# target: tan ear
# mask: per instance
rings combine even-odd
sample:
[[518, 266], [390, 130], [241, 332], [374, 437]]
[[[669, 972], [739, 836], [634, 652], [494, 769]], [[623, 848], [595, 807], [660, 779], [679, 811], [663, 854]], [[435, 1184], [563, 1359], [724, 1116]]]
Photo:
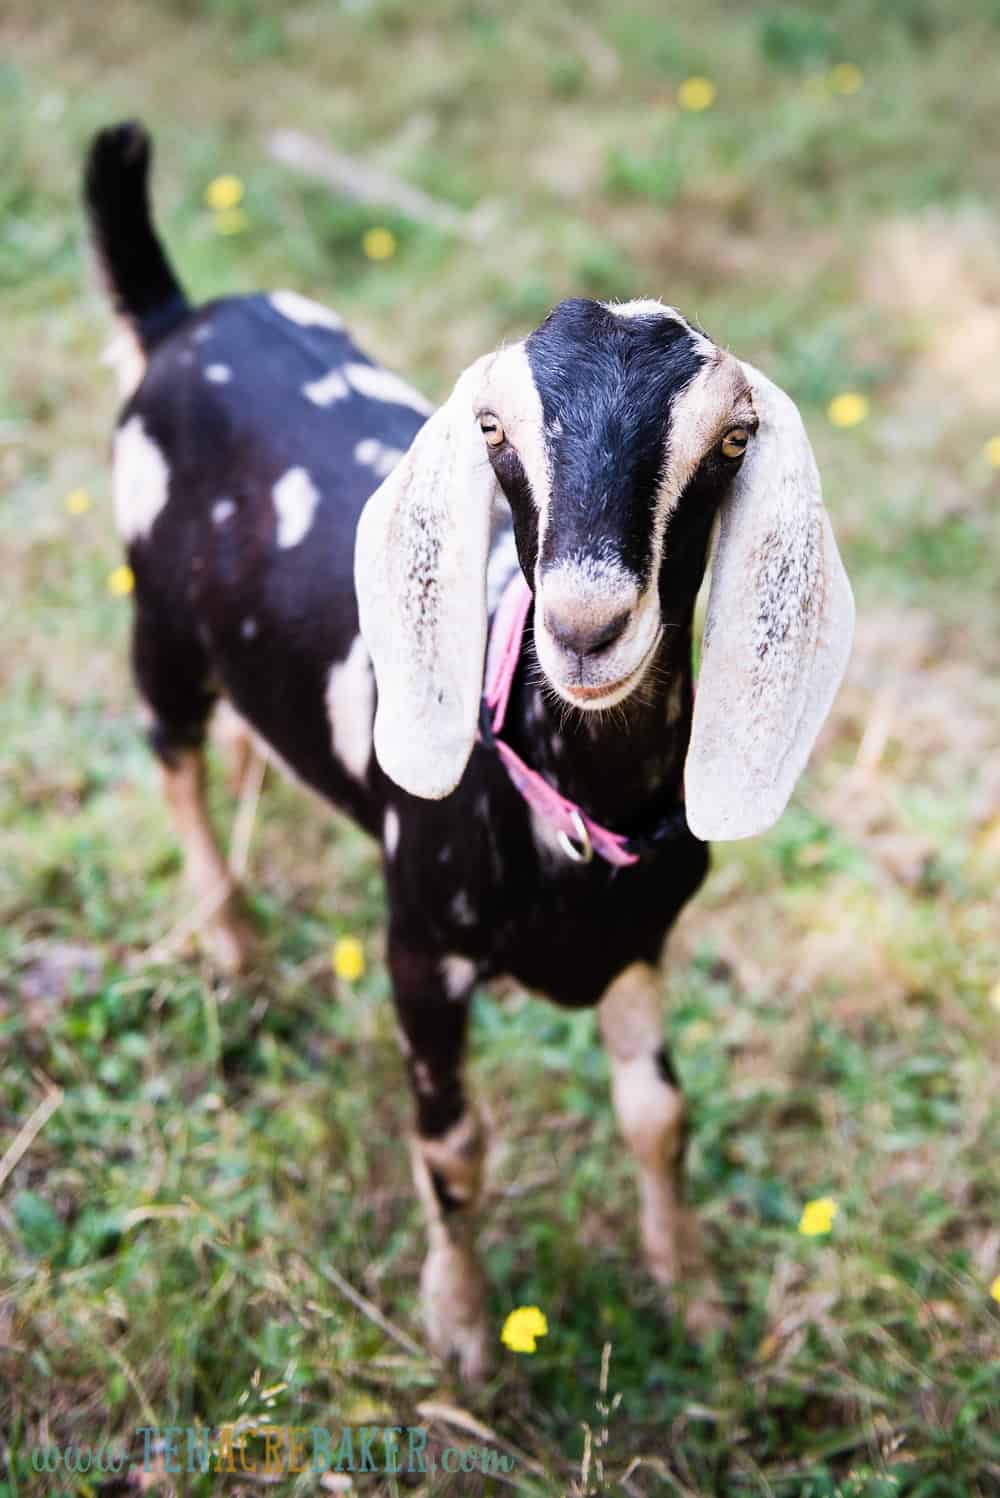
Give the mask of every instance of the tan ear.
[[695, 835], [706, 840], [749, 837], [770, 827], [782, 814], [831, 706], [848, 661], [854, 626], [854, 600], [822, 500], [818, 469], [799, 413], [791, 399], [757, 370], [745, 364], [760, 425], [721, 511], [685, 780], [687, 820]]
[[372, 658], [378, 691], [373, 746], [382, 769], [405, 790], [423, 798], [443, 798], [458, 784], [471, 752], [478, 718], [487, 627], [486, 573], [492, 504], [497, 487], [474, 406], [485, 360], [479, 360], [460, 377], [449, 400], [428, 419], [402, 460], [369, 499], [359, 521], [355, 552], [355, 579], [361, 631]]

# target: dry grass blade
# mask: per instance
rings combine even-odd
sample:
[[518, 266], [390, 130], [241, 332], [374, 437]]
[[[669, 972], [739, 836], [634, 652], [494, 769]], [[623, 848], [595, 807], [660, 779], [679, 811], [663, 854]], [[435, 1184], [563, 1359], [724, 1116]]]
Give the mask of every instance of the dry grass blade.
[[369, 163], [330, 148], [296, 130], [284, 129], [276, 132], [269, 139], [268, 152], [275, 161], [319, 180], [338, 192], [360, 201], [391, 209], [410, 219], [443, 231], [474, 238], [473, 225], [457, 210], [432, 198], [420, 189], [403, 182]]
[[45, 1125], [62, 1103], [64, 1094], [60, 1088], [53, 1088], [35, 1108], [11, 1143], [0, 1161], [0, 1190]]
[[391, 1321], [370, 1301], [359, 1292], [332, 1266], [319, 1264], [314, 1266], [319, 1274], [336, 1288], [352, 1305], [413, 1356], [427, 1360], [430, 1356], [427, 1350]]
[[228, 862], [230, 870], [238, 882], [245, 878], [259, 801], [267, 766], [266, 758], [254, 748], [241, 783], [239, 800], [233, 826]]
[[168, 960], [177, 954], [189, 938], [201, 930], [209, 919], [225, 904], [231, 893], [231, 886], [226, 882], [221, 882], [215, 890], [211, 891], [186, 912], [161, 938], [135, 957], [130, 964], [131, 970], [136, 971]]

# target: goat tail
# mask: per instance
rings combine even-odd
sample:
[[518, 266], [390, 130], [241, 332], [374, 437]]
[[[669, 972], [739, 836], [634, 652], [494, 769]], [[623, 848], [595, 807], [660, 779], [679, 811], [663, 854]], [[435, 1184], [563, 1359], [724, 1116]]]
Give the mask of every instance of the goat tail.
[[149, 204], [148, 179], [153, 147], [148, 133], [139, 121], [129, 121], [100, 130], [90, 146], [84, 174], [83, 195], [99, 269], [118, 315], [129, 325], [142, 351], [147, 353], [185, 318], [191, 307], [170, 265], [154, 227]]

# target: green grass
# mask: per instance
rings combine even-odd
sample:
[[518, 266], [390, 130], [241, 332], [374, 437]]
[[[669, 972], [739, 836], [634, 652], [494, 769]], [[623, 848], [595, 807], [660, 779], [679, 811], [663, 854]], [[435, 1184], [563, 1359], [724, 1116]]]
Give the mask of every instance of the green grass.
[[[988, 1288], [1000, 1269], [1000, 781], [997, 771], [999, 483], [983, 447], [1000, 429], [1000, 228], [995, 193], [1000, 107], [989, 62], [1000, 42], [1000, 7], [977, 0], [785, 6], [433, 3], [277, 4], [248, 0], [72, 7], [9, 0], [0, 19], [0, 566], [0, 840], [0, 1155], [54, 1083], [63, 1097], [0, 1190], [0, 1495], [105, 1494], [95, 1477], [41, 1477], [30, 1466], [34, 1444], [124, 1440], [139, 1424], [209, 1425], [257, 1413], [283, 1424], [428, 1423], [439, 1445], [470, 1440], [419, 1411], [427, 1399], [462, 1405], [525, 1456], [511, 1480], [525, 1494], [583, 1494], [584, 1426], [608, 1432], [587, 1483], [612, 1493], [954, 1498], [1000, 1492], [999, 1317]], [[664, 1019], [692, 1112], [691, 1186], [734, 1317], [730, 1338], [695, 1349], [664, 1314], [638, 1263], [633, 1180], [617, 1143], [594, 1021], [525, 996], [477, 998], [470, 1079], [494, 1138], [482, 1236], [496, 1326], [514, 1305], [538, 1303], [551, 1329], [532, 1358], [504, 1354], [491, 1387], [471, 1401], [343, 1297], [331, 1268], [413, 1338], [422, 1237], [402, 1141], [409, 1123], [382, 956], [383, 898], [374, 849], [293, 789], [268, 780], [253, 841], [250, 895], [265, 954], [250, 978], [220, 985], [191, 953], [151, 967], [139, 961], [184, 911], [175, 849], [140, 732], [126, 665], [127, 608], [105, 586], [119, 555], [110, 518], [106, 451], [116, 398], [98, 359], [108, 321], [86, 269], [76, 196], [83, 145], [99, 123], [138, 112], [156, 133], [158, 215], [188, 286], [199, 296], [285, 283], [335, 303], [370, 349], [439, 398], [470, 359], [532, 325], [561, 295], [662, 295], [790, 388], [808, 422], [859, 604], [858, 647], [829, 730], [791, 811], [767, 837], [719, 850], [712, 879], [675, 934]], [[268, 160], [268, 134], [293, 126], [366, 157], [492, 226], [477, 242], [336, 197]], [[220, 237], [202, 193], [223, 170], [244, 178], [246, 231]], [[356, 986], [334, 978], [328, 949], [341, 933], [362, 937], [368, 970]], [[826, 403], [847, 388], [869, 396], [869, 420], [846, 432], [827, 423]], [[691, 73], [712, 77], [719, 95], [703, 115], [677, 111], [676, 88]], [[798, 1233], [803, 1202], [829, 1194], [840, 1208], [828, 1238]], [[382, 223], [398, 236], [389, 262], [365, 260], [362, 233]], [[842, 61], [864, 67], [860, 92], [834, 93], [828, 71]], [[248, 1479], [192, 1479], [180, 1491], [257, 1491]], [[418, 1479], [357, 1478], [358, 1492], [416, 1491]], [[84, 486], [93, 502], [71, 517], [63, 496]], [[214, 789], [220, 822], [233, 813], [222, 781]], [[603, 1346], [611, 1344], [607, 1397], [599, 1388]], [[308, 1472], [282, 1490], [320, 1492]]]

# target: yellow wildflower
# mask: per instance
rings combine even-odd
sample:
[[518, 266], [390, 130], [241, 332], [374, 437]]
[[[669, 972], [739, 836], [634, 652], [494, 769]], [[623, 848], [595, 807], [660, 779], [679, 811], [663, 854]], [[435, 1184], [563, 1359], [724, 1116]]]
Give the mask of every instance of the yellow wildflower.
[[839, 1210], [838, 1204], [831, 1198], [825, 1197], [811, 1200], [805, 1204], [797, 1229], [802, 1235], [811, 1237], [824, 1235], [830, 1232]]
[[1000, 434], [990, 438], [984, 445], [984, 454], [989, 464], [994, 468], [1000, 468]]
[[337, 940], [333, 946], [331, 960], [336, 976], [348, 982], [357, 982], [365, 972], [365, 958], [363, 946], [356, 937], [344, 937]]
[[85, 488], [76, 488], [67, 494], [64, 502], [67, 513], [74, 516], [83, 515], [90, 507], [90, 494]]
[[991, 1283], [989, 1292], [992, 1299], [1000, 1305], [1000, 1274]]
[[384, 261], [393, 257], [397, 248], [397, 242], [395, 234], [387, 228], [379, 226], [367, 229], [362, 238], [362, 249], [366, 257], [374, 261]]
[[248, 227], [248, 217], [240, 207], [233, 208], [219, 211], [214, 215], [214, 224], [217, 234], [228, 236], [243, 232]]
[[716, 85], [709, 78], [701, 76], [692, 76], [682, 82], [677, 91], [677, 101], [681, 109], [692, 112], [701, 112], [710, 108], [715, 101], [717, 94]]
[[112, 570], [107, 579], [107, 589], [113, 596], [123, 597], [133, 593], [135, 582], [134, 575], [131, 568], [126, 564], [122, 564]]
[[853, 95], [863, 87], [864, 77], [862, 70], [854, 62], [843, 62], [834, 66], [831, 70], [828, 77], [829, 85], [833, 92], [846, 95]]
[[869, 403], [867, 397], [857, 391], [848, 391], [837, 395], [830, 402], [827, 411], [828, 418], [833, 425], [840, 428], [850, 428], [863, 422], [869, 414]]
[[545, 1336], [548, 1331], [548, 1324], [544, 1313], [535, 1305], [518, 1307], [509, 1313], [504, 1323], [501, 1334], [501, 1341], [514, 1352], [531, 1354], [536, 1351], [538, 1337]]
[[215, 177], [208, 185], [205, 191], [205, 202], [213, 211], [223, 212], [235, 208], [242, 200], [245, 194], [244, 185], [240, 178], [232, 174], [226, 174]]

